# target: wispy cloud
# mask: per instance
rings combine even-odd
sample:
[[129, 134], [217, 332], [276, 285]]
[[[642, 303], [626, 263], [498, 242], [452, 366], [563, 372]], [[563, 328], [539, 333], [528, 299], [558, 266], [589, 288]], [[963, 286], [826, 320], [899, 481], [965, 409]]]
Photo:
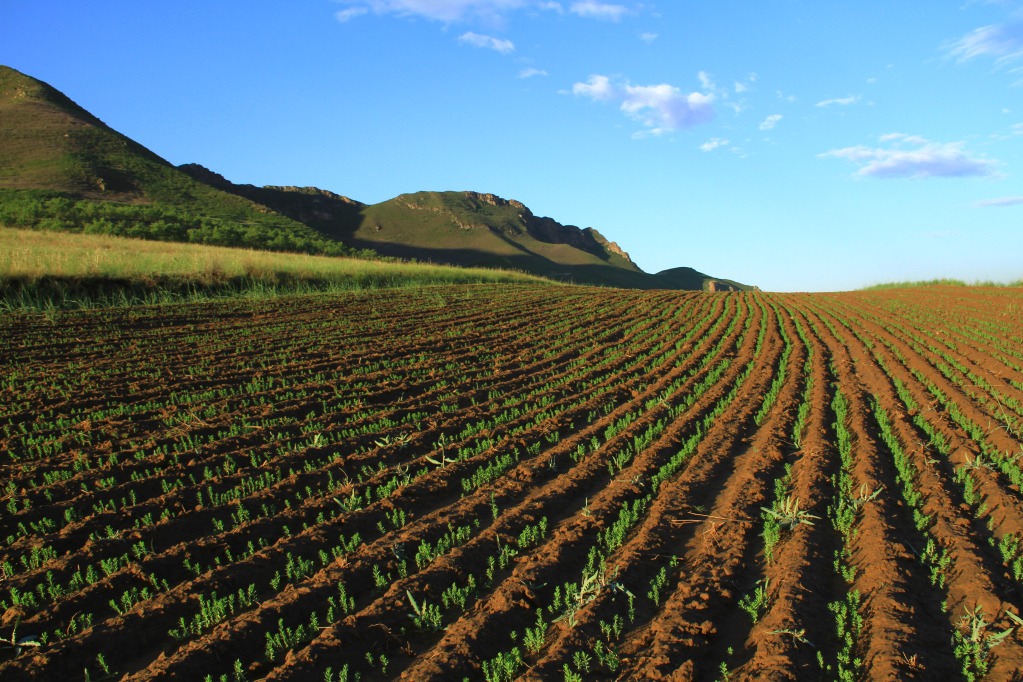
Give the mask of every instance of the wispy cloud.
[[709, 152], [721, 147], [726, 146], [730, 143], [728, 139], [715, 137], [711, 139], [699, 146], [700, 151]]
[[861, 166], [855, 175], [861, 177], [891, 178], [974, 177], [992, 176], [996, 174], [996, 161], [971, 156], [965, 152], [963, 142], [941, 143], [933, 142], [921, 137], [895, 133], [880, 136], [879, 141], [889, 146], [885, 147], [854, 146], [829, 151], [817, 156], [824, 158], [843, 158]]
[[363, 15], [367, 14], [370, 11], [364, 7], [353, 7], [336, 12], [335, 17], [339, 22], [344, 23]]
[[573, 2], [568, 10], [572, 13], [582, 17], [613, 21], [619, 21], [622, 17], [631, 11], [623, 5], [606, 3], [593, 0], [586, 0], [578, 2]]
[[608, 76], [594, 75], [586, 82], [574, 83], [571, 93], [601, 102], [618, 103], [622, 112], [647, 128], [644, 134], [659, 135], [679, 129], [688, 128], [710, 121], [714, 118], [713, 94], [704, 94], [699, 92], [685, 93], [678, 87], [668, 84], [646, 85], [633, 85], [627, 81], [613, 82]]
[[944, 46], [949, 55], [962, 62], [981, 57], [993, 58], [999, 64], [1023, 58], [1023, 19], [1016, 18], [1008, 22], [980, 27], [968, 33], [959, 39]]
[[734, 81], [733, 88], [735, 93], [739, 94], [747, 92], [757, 79], [757, 74], [753, 72], [748, 75], [746, 82], [738, 81]]
[[524, 79], [535, 77], [543, 77], [548, 75], [547, 71], [541, 69], [533, 68], [527, 68], [520, 70], [517, 78]]
[[417, 16], [449, 23], [475, 18], [490, 21], [497, 21], [507, 12], [535, 4], [527, 0], [340, 0], [343, 4], [350, 5], [349, 9], [342, 10], [335, 15], [342, 22], [370, 12], [381, 15]]
[[512, 41], [504, 39], [498, 39], [490, 36], [478, 34], [473, 32], [467, 32], [458, 37], [459, 42], [465, 44], [475, 47], [489, 49], [496, 51], [503, 54], [507, 54], [514, 51], [515, 47]]
[[774, 114], [766, 117], [762, 123], [758, 126], [761, 131], [768, 131], [774, 129], [778, 123], [782, 120], [783, 116], [779, 114]]
[[826, 108], [832, 106], [848, 106], [856, 103], [860, 100], [860, 96], [851, 95], [846, 97], [826, 99], [816, 103], [816, 107]]
[[656, 33], [650, 32], [645, 32], [640, 34], [640, 40], [648, 44], [652, 44], [660, 36]]
[[[371, 12], [380, 15], [417, 16], [449, 23], [478, 19], [498, 23], [506, 14], [515, 10], [530, 8], [561, 13], [566, 11], [562, 2], [530, 0], [337, 0], [349, 7], [334, 14], [338, 20], [344, 22]], [[625, 5], [594, 0], [578, 0], [567, 5], [567, 11], [580, 17], [611, 21], [618, 21], [634, 11]]]
[[978, 201], [973, 204], [974, 207], [1006, 207], [1010, 206], [1023, 205], [1023, 196], [1011, 196], [1009, 197], [1005, 197]]
[[713, 92], [717, 90], [717, 86], [712, 77], [707, 71], [700, 71], [697, 75], [698, 80], [699, 80], [703, 89], [709, 92]]
[[[519, 10], [528, 11], [532, 16], [537, 12], [552, 12], [563, 15], [567, 13], [584, 18], [617, 22], [627, 15], [638, 14], [643, 8], [642, 4], [629, 3], [634, 6], [596, 0], [577, 0], [573, 2], [561, 2], [550, 0], [334, 0], [346, 7], [334, 13], [336, 18], [342, 24], [368, 14], [400, 17], [419, 17], [450, 24], [462, 22], [479, 22], [491, 26], [504, 26], [507, 22], [508, 15]], [[656, 39], [656, 34], [643, 34], [644, 41]]]

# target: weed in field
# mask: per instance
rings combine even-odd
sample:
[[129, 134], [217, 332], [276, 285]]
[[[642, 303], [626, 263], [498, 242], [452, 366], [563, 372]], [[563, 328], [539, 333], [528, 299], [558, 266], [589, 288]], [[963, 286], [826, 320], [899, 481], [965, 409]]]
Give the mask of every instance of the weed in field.
[[991, 623], [987, 621], [985, 612], [978, 604], [972, 611], [964, 607], [964, 614], [960, 619], [958, 627], [953, 631], [952, 642], [956, 658], [960, 661], [963, 678], [969, 682], [985, 677], [989, 671], [991, 654], [991, 650], [1013, 633], [1013, 627], [997, 633], [990, 630]]
[[811, 646], [813, 645], [806, 637], [806, 629], [789, 629], [782, 629], [770, 631], [769, 634], [783, 636], [788, 636], [798, 642]]
[[799, 499], [787, 496], [770, 508], [761, 508], [764, 513], [778, 524], [782, 530], [791, 530], [801, 524], [814, 525], [812, 521], [820, 518], [800, 509]]
[[417, 603], [410, 591], [407, 590], [407, 595], [414, 612], [410, 617], [418, 630], [432, 632], [439, 631], [443, 626], [443, 615], [439, 606], [435, 604], [430, 604], [424, 599], [421, 603]]
[[[377, 446], [381, 448], [388, 447], [393, 445], [399, 448], [403, 447], [411, 442], [413, 437], [410, 433], [404, 433], [393, 437], [386, 435], [374, 441]], [[431, 458], [427, 457], [428, 461]]]
[[41, 647], [43, 643], [40, 638], [34, 635], [28, 635], [18, 639], [17, 636], [17, 629], [20, 624], [20, 618], [16, 620], [9, 639], [0, 641], [4, 648], [10, 648], [14, 649], [14, 655], [17, 656], [21, 654], [24, 647]]
[[428, 455], [424, 457], [428, 462], [440, 468], [444, 468], [449, 464], [455, 463], [459, 460], [450, 458], [448, 458], [443, 452], [439, 460], [434, 459]]

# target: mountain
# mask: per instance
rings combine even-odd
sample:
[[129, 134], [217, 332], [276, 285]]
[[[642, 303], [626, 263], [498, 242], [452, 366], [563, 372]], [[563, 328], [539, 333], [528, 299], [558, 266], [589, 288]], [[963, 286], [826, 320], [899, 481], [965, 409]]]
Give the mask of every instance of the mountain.
[[548, 217], [537, 217], [521, 202], [475, 191], [418, 192], [370, 205], [319, 188], [239, 185], [196, 163], [178, 167], [193, 177], [221, 189], [254, 200], [358, 249], [367, 249], [387, 256], [471, 267], [491, 267], [515, 269], [567, 281], [627, 288], [735, 291], [752, 288], [731, 280], [714, 278], [690, 268], [677, 268], [650, 275], [640, 269], [623, 249], [595, 229], [564, 225]]
[[510, 268], [572, 282], [631, 288], [716, 289], [749, 288], [728, 280], [718, 280], [686, 267], [650, 274], [641, 270], [623, 249], [594, 229], [562, 224], [551, 218], [535, 216], [523, 203], [480, 192], [417, 192], [370, 205], [318, 188], [235, 184], [199, 164], [175, 166], [110, 127], [49, 85], [0, 65], [0, 224], [112, 233], [146, 238], [341, 255], [379, 255], [454, 265]]

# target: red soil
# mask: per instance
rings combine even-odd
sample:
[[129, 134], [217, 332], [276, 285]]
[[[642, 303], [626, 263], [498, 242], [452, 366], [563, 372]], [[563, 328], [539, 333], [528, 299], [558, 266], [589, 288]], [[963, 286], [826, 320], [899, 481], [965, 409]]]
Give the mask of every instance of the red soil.
[[[0, 639], [34, 638], [41, 646], [0, 646], [0, 679], [183, 679], [274, 679], [338, 679], [347, 665], [349, 679], [566, 679], [824, 679], [836, 677], [844, 645], [832, 613], [852, 590], [861, 595], [849, 666], [859, 679], [953, 679], [965, 665], [993, 680], [1023, 676], [1023, 561], [1006, 548], [1023, 535], [1021, 493], [1012, 466], [1023, 466], [1023, 294], [1013, 289], [928, 288], [824, 295], [690, 294], [518, 286], [458, 287], [395, 295], [388, 292], [68, 313], [55, 323], [29, 315], [0, 318], [0, 481]], [[787, 494], [815, 519], [783, 531], [767, 562], [763, 521], [788, 466]], [[836, 554], [846, 542], [831, 522], [841, 474], [863, 496], [845, 555], [852, 581], [836, 573]], [[913, 468], [912, 501], [874, 415], [882, 409]], [[976, 624], [980, 667], [955, 651], [954, 633], [968, 637]], [[951, 560], [937, 575], [923, 555], [928, 540]], [[738, 603], [765, 585], [767, 597], [754, 619]], [[519, 537], [543, 519], [548, 531], [520, 548]], [[785, 358], [776, 402], [757, 417]], [[809, 406], [798, 447], [793, 437], [804, 392]], [[842, 468], [839, 431], [848, 431], [852, 459]], [[840, 426], [831, 403], [840, 393], [849, 415]], [[200, 616], [200, 601], [237, 597]], [[566, 603], [564, 585], [575, 582], [586, 593]], [[936, 446], [921, 424], [943, 439]]]

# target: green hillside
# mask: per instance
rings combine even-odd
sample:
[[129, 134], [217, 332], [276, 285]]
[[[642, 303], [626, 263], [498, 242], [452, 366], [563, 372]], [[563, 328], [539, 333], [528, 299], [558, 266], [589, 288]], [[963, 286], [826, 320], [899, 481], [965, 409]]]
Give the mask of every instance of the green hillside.
[[383, 254], [416, 258], [467, 266], [484, 266], [517, 269], [559, 279], [587, 283], [646, 288], [648, 277], [620, 250], [594, 231], [562, 225], [548, 218], [537, 218], [521, 203], [486, 194], [468, 192], [421, 192], [403, 195], [363, 209], [358, 227], [352, 234], [350, 243], [361, 248], [371, 248]]
[[346, 254], [351, 250], [311, 228], [252, 201], [199, 182], [144, 147], [117, 132], [52, 87], [8, 67], [0, 66], [0, 223], [11, 226], [67, 230], [200, 243], [321, 253]]

